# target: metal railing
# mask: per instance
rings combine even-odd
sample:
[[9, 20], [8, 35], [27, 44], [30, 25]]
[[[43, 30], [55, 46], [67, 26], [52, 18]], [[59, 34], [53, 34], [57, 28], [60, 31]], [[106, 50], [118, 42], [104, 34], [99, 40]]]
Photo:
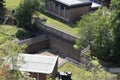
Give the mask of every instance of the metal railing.
[[81, 51], [81, 55], [82, 55], [87, 52], [90, 48], [90, 45], [87, 46], [87, 47], [82, 50]]

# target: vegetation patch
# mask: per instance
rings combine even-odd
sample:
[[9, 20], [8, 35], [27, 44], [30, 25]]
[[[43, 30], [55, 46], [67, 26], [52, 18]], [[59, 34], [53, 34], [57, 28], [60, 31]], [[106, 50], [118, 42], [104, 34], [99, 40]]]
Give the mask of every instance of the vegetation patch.
[[66, 71], [72, 72], [72, 80], [106, 80], [106, 78], [109, 80], [114, 80], [112, 79], [116, 76], [114, 75], [113, 75], [107, 72], [102, 68], [101, 67], [96, 69], [89, 70], [75, 66], [75, 65], [69, 62], [66, 62], [66, 63], [62, 65], [59, 69], [59, 71], [61, 71], [68, 72]]
[[77, 36], [78, 30], [78, 26], [77, 28], [75, 24], [72, 24], [60, 21], [58, 18], [54, 18], [54, 17], [48, 14], [46, 14], [40, 13], [39, 17], [42, 18], [46, 18], [47, 20], [46, 25], [49, 25], [59, 29], [61, 29], [61, 30], [73, 35]]
[[[14, 73], [9, 70], [9, 64], [6, 64], [2, 65], [4, 60], [2, 59], [5, 58], [7, 59], [13, 56], [18, 54], [19, 53], [23, 53], [25, 52], [25, 48], [28, 46], [24, 45], [20, 45], [17, 43], [13, 41], [17, 38], [15, 37], [20, 35], [17, 34], [19, 30], [24, 31], [26, 30], [19, 28], [15, 27], [17, 26], [2, 25], [1, 27], [0, 25], [0, 68], [1, 66], [0, 71], [0, 80], [9, 80], [10, 78], [16, 80], [23, 80], [21, 77], [20, 71], [19, 73], [16, 71], [14, 71]], [[17, 60], [16, 62], [16, 59], [19, 57], [14, 57], [14, 60], [10, 63], [16, 64]], [[27, 34], [26, 31], [24, 35]], [[14, 65], [16, 66], [18, 65]]]
[[[55, 19], [52, 15], [52, 17], [48, 15], [50, 14], [44, 14], [40, 13], [39, 16], [42, 18], [47, 18], [47, 22], [46, 23], [47, 25], [51, 25], [52, 26], [60, 29], [70, 34], [72, 34], [76, 36], [78, 32], [78, 27], [77, 29], [76, 25], [72, 25], [69, 23], [70, 24], [63, 22], [62, 22], [57, 19]], [[16, 9], [19, 5], [21, 1], [24, 1], [22, 0], [11, 0], [13, 1], [9, 0], [5, 0], [6, 4], [5, 4], [8, 9], [13, 10], [11, 9]], [[13, 4], [14, 1], [15, 4]]]
[[[72, 79], [75, 80], [83, 80], [84, 76], [89, 77], [92, 75], [91, 72], [87, 71], [84, 69], [78, 67], [74, 65], [69, 62], [64, 63], [66, 64], [62, 64], [64, 65], [60, 67], [59, 70], [59, 71], [63, 71], [67, 72], [68, 71], [72, 72]], [[84, 73], [85, 73], [85, 74], [84, 75]], [[86, 78], [86, 80], [87, 80], [87, 79]]]
[[20, 28], [18, 28], [15, 26], [4, 25], [0, 26], [0, 44], [2, 44], [7, 41], [9, 40], [10, 41], [14, 40], [15, 38], [22, 39], [23, 39], [34, 36], [32, 33]]
[[12, 10], [12, 9], [16, 9], [19, 5], [21, 1], [24, 1], [22, 0], [5, 0], [5, 2], [6, 8]]

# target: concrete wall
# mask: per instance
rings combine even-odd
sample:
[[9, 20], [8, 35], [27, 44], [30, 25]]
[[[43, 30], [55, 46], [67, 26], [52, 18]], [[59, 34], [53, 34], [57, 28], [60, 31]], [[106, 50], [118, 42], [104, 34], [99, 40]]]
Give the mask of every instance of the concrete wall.
[[43, 24], [39, 24], [39, 22], [37, 25], [38, 29], [43, 30], [41, 31], [46, 32], [44, 33], [48, 36], [50, 48], [54, 49], [54, 50], [58, 51], [58, 55], [65, 57], [69, 57], [76, 60], [79, 60], [80, 56], [80, 50], [77, 50], [73, 48], [73, 46], [75, 43], [76, 39], [79, 39], [77, 37], [73, 36], [70, 34], [68, 34], [62, 31], [49, 26]]
[[49, 40], [47, 40], [33, 44], [27, 46], [29, 47], [26, 48], [26, 52], [29, 53], [36, 51], [38, 51], [49, 47]]
[[61, 31], [48, 26], [44, 25], [37, 24], [38, 29], [46, 35], [42, 35], [28, 39], [18, 42], [21, 44], [25, 44], [24, 43], [28, 45], [27, 50], [26, 48], [26, 52], [30, 53], [36, 51], [41, 50], [45, 48], [50, 48], [56, 52], [57, 54], [58, 55], [62, 57], [68, 57], [73, 59], [77, 61], [80, 61], [82, 63], [89, 64], [90, 60], [90, 59], [83, 56], [81, 56], [81, 51], [79, 50], [74, 49], [73, 46], [74, 45], [77, 38], [77, 37], [71, 35]]
[[36, 51], [41, 50], [45, 48], [48, 48], [49, 46], [49, 41], [47, 37], [48, 36], [42, 35], [41, 35], [36, 37], [35, 37], [24, 40], [23, 40], [18, 43], [22, 44], [26, 44], [27, 45], [26, 52], [29, 53]]
[[75, 43], [75, 41], [79, 38], [77, 37], [76, 37], [70, 34], [68, 34], [65, 32], [55, 28], [42, 24], [38, 23], [37, 26], [38, 30], [39, 29], [47, 35], [49, 40], [49, 45], [51, 49], [55, 50], [58, 55], [64, 57], [68, 57], [81, 62], [87, 64], [91, 63], [90, 62], [90, 59], [86, 57], [82, 56], [81, 55], [81, 50], [77, 50], [73, 48], [73, 46]]
[[45, 24], [41, 24], [38, 19], [37, 24], [38, 25], [36, 25], [39, 30], [48, 34], [49, 33], [56, 36], [60, 37], [66, 40], [72, 42], [74, 42], [80, 37], [76, 36], [75, 36], [65, 31], [60, 29], [53, 26], [49, 26]]
[[54, 50], [58, 51], [58, 55], [65, 57], [69, 57], [76, 60], [79, 60], [80, 56], [80, 51], [78, 50], [76, 50], [73, 48], [74, 42], [70, 42], [64, 39], [60, 38], [59, 37], [48, 34], [49, 38], [50, 47], [53, 49], [56, 49]]

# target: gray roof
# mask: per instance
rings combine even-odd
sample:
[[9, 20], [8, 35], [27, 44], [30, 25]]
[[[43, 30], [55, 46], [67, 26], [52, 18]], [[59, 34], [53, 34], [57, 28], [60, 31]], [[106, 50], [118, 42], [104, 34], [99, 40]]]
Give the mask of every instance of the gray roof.
[[65, 5], [69, 6], [82, 5], [91, 4], [89, 3], [93, 4], [91, 6], [91, 8], [97, 8], [102, 6], [102, 5], [89, 0], [56, 0], [56, 1]]
[[56, 0], [56, 1], [69, 6], [82, 4], [86, 3], [90, 3], [92, 1], [86, 0]]
[[[20, 63], [22, 64], [18, 63], [19, 67], [20, 66], [19, 70], [29, 72], [40, 73], [49, 74], [53, 72], [54, 68], [58, 58], [58, 56], [44, 56], [37, 54], [31, 55], [33, 54], [20, 54], [19, 57], [23, 57], [23, 61], [26, 63]], [[13, 67], [11, 64], [11, 69], [13, 69]]]

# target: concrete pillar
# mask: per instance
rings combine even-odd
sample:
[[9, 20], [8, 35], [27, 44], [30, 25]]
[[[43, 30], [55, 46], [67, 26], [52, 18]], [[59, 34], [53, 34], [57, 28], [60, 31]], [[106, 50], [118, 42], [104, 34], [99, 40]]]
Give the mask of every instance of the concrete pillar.
[[37, 80], [39, 80], [40, 76], [39, 78], [39, 73], [37, 73]]
[[60, 17], [60, 10], [61, 12], [60, 8], [61, 10], [61, 5], [58, 5], [58, 14]]
[[55, 12], [56, 6], [55, 5], [55, 1], [54, 3], [54, 14]]
[[63, 13], [64, 17], [63, 15], [64, 19], [66, 16], [65, 17], [66, 13], [66, 7], [64, 7], [64, 15]]
[[50, 10], [51, 2], [49, 1], [48, 0], [48, 4], [49, 8], [48, 6], [49, 12]]

